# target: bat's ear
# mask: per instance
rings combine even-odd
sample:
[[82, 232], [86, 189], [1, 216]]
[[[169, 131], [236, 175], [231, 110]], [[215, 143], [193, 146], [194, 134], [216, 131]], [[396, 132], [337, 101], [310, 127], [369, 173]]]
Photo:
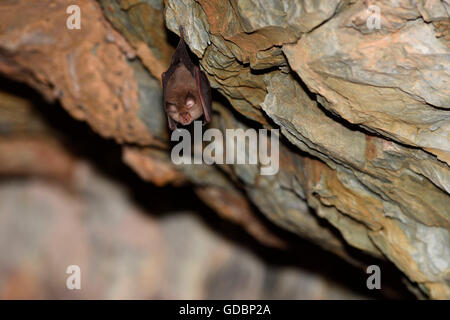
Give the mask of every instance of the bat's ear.
[[177, 127], [177, 125], [175, 121], [169, 116], [166, 118], [168, 118], [168, 122], [169, 128], [171, 131], [175, 130]]

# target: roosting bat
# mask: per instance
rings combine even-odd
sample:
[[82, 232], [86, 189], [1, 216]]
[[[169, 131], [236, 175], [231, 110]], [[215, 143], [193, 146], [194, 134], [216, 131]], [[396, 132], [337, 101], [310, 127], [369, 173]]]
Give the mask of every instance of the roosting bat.
[[173, 130], [177, 127], [177, 123], [184, 125], [188, 125], [195, 120], [204, 115], [205, 123], [209, 123], [211, 119], [211, 90], [209, 82], [205, 74], [192, 61], [187, 50], [184, 38], [184, 30], [180, 26], [180, 39], [168, 70], [162, 74], [162, 78], [164, 102], [164, 106], [168, 119], [169, 128]]

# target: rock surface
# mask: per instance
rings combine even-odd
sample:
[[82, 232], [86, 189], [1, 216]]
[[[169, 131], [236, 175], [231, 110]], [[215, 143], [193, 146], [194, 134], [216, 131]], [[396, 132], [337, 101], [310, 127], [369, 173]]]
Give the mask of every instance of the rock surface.
[[[309, 265], [297, 254], [286, 255], [284, 250], [270, 249], [261, 245], [238, 227], [218, 217], [195, 198], [193, 191], [185, 187], [179, 195], [175, 188], [161, 188], [144, 182], [121, 162], [119, 147], [96, 136], [61, 110], [54, 110], [41, 99], [31, 100], [20, 98], [11, 93], [0, 93], [0, 203], [0, 299], [365, 299], [389, 297], [389, 293], [378, 296], [367, 290], [364, 285], [365, 273], [310, 245], [303, 248], [302, 255], [306, 252], [316, 257]], [[228, 197], [219, 197], [233, 219], [250, 227], [254, 224], [248, 204]], [[157, 160], [149, 162], [137, 162], [137, 174], [155, 172], [155, 179], [173, 177], [165, 171], [167, 162]], [[81, 269], [81, 290], [66, 290], [67, 266], [76, 264]], [[26, 91], [15, 90], [1, 81], [1, 88], [27, 96], [31, 93], [25, 86], [18, 86]], [[125, 157], [133, 158], [139, 149], [128, 147]], [[214, 189], [200, 189], [210, 198], [215, 198]], [[347, 282], [340, 280], [334, 274], [345, 274]], [[268, 242], [268, 232], [260, 235]], [[273, 245], [282, 245], [281, 241], [273, 241]], [[394, 291], [393, 297], [403, 297]], [[87, 139], [91, 143], [82, 145]], [[233, 201], [240, 206], [230, 205]], [[172, 201], [175, 194], [178, 201]]]
[[[70, 191], [44, 179], [18, 180], [0, 182], [0, 250], [5, 258], [0, 261], [0, 299], [7, 299], [366, 299], [370, 297], [361, 293], [353, 292], [341, 284], [333, 282], [313, 271], [299, 269], [291, 263], [271, 265], [249, 248], [241, 247], [209, 227], [198, 215], [188, 211], [167, 212], [161, 217], [135, 204], [123, 186], [100, 174], [85, 163], [80, 163], [73, 181], [77, 187]], [[67, 290], [65, 284], [68, 276], [65, 272], [68, 265], [78, 265], [81, 270], [81, 290]]]
[[[50, 100], [57, 99], [74, 118], [86, 121], [98, 134], [124, 145], [124, 161], [144, 179], [158, 185], [191, 183], [200, 197], [219, 213], [239, 223], [255, 237], [268, 245], [283, 246], [283, 242], [262, 224], [251, 205], [256, 207], [275, 224], [313, 241], [347, 259], [353, 259], [346, 246], [351, 246], [377, 257], [390, 260], [431, 299], [450, 299], [450, 85], [450, 6], [447, 0], [381, 1], [285, 1], [159, 0], [80, 0], [82, 30], [68, 30], [65, 26], [66, 2], [45, 0], [31, 6], [27, 0], [10, 0], [0, 3], [0, 72], [7, 77], [28, 83]], [[185, 26], [187, 42], [216, 91], [215, 115], [212, 125], [220, 129], [256, 127], [281, 128], [280, 169], [276, 176], [260, 176], [256, 167], [245, 165], [207, 166], [176, 166], [170, 161], [168, 135], [161, 103], [160, 72], [167, 67], [172, 50], [164, 23], [176, 33], [179, 25]], [[367, 8], [376, 4], [380, 14], [380, 29], [368, 28], [367, 20], [375, 14]], [[21, 11], [21, 16], [11, 15], [12, 11]]]

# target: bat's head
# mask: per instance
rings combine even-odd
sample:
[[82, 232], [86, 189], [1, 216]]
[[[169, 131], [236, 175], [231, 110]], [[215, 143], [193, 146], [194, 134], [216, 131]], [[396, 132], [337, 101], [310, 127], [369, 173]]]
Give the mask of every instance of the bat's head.
[[166, 102], [166, 111], [169, 117], [174, 120], [174, 121], [183, 125], [188, 125], [201, 116], [203, 112], [198, 97], [188, 91], [186, 95], [178, 95], [176, 99]]

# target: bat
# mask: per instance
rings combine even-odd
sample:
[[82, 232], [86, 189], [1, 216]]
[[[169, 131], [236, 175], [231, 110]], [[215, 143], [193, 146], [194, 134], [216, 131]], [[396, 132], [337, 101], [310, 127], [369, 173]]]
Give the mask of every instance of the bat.
[[184, 38], [184, 30], [180, 26], [180, 39], [171, 61], [171, 64], [167, 71], [162, 73], [163, 97], [164, 109], [167, 115], [169, 129], [173, 130], [177, 128], [177, 124], [188, 125], [203, 115], [204, 117], [204, 124], [209, 123], [211, 119], [212, 110], [211, 105], [212, 101], [210, 84], [205, 74], [193, 62], [187, 50]]

